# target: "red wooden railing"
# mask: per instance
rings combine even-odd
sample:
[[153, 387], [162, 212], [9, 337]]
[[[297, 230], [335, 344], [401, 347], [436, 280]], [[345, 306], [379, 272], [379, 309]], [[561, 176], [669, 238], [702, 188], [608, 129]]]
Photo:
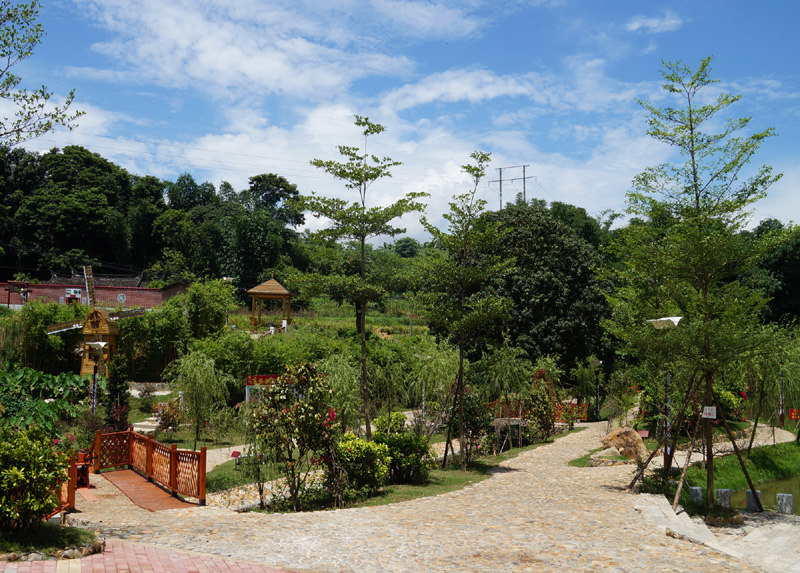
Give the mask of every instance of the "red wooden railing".
[[75, 493], [77, 482], [77, 466], [75, 458], [71, 458], [69, 466], [67, 470], [68, 478], [59, 489], [59, 499], [58, 506], [48, 515], [44, 518], [47, 520], [61, 512], [66, 511], [75, 507]]
[[202, 447], [200, 451], [178, 450], [176, 444], [165, 445], [147, 436], [134, 432], [132, 426], [128, 431], [106, 434], [102, 434], [98, 431], [95, 440], [95, 447], [98, 454], [94, 469], [96, 473], [103, 469], [122, 466], [128, 466], [144, 476], [150, 481], [156, 482], [176, 495], [180, 494], [198, 499], [201, 505], [205, 505], [206, 497], [206, 448]]
[[574, 415], [577, 414], [579, 420], [587, 421], [587, 408], [588, 404], [585, 402], [582, 404], [577, 404], [570, 402], [558, 402], [554, 404], [555, 418], [557, 422], [565, 422], [564, 415], [565, 412], [569, 412]]
[[[499, 401], [489, 402], [487, 405], [497, 418], [508, 418], [527, 417], [529, 412], [522, 407], [519, 401], [514, 400], [508, 401]], [[587, 402], [579, 405], [572, 402], [555, 402], [554, 406], [555, 422], [565, 422], [564, 413], [569, 412], [578, 415], [578, 419], [583, 421], [587, 420]]]

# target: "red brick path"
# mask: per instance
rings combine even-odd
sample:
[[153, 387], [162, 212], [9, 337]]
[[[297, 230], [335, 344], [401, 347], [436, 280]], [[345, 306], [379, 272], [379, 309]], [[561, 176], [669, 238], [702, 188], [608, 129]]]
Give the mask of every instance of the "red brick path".
[[193, 507], [196, 503], [187, 502], [173, 496], [169, 493], [132, 470], [121, 470], [104, 473], [103, 476], [125, 494], [134, 504], [151, 511], [159, 511], [171, 509], [181, 509]]
[[209, 555], [182, 552], [151, 546], [136, 545], [119, 541], [108, 541], [105, 552], [75, 561], [18, 562], [14, 563], [0, 562], [0, 572], [37, 573], [56, 572], [57, 568], [64, 571], [77, 571], [74, 567], [78, 563], [80, 573], [94, 572], [99, 573], [147, 572], [158, 573], [170, 572], [181, 573], [239, 572], [244, 573], [291, 573], [291, 572], [251, 563], [240, 562]]

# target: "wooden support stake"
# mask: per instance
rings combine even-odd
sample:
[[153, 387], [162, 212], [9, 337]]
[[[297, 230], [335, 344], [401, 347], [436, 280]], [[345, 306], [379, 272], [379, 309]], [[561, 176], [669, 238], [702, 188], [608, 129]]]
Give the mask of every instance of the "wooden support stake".
[[[638, 479], [640, 479], [651, 461], [655, 456], [656, 452], [663, 446], [670, 432], [667, 431], [660, 441], [658, 446], [653, 450], [645, 462], [636, 473], [627, 488], [627, 491], [631, 491]], [[697, 378], [695, 373], [693, 373], [686, 396], [679, 412], [679, 417], [682, 416], [695, 390], [699, 380], [703, 378]], [[669, 428], [671, 431], [672, 427]]]
[[[724, 426], [733, 446], [736, 455], [748, 483], [749, 487], [752, 492], [757, 507], [759, 512], [763, 512], [764, 510], [759, 497], [756, 492], [754, 485], [750, 477], [743, 459], [742, 458], [734, 437], [723, 415], [721, 416]], [[718, 411], [721, 415], [722, 411], [717, 398], [714, 394], [714, 400]], [[709, 454], [713, 457], [713, 451]]]

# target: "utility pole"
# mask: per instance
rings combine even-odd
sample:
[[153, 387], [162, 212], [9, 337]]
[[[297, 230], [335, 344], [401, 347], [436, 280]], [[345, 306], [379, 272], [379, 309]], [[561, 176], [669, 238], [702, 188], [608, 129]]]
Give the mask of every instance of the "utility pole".
[[527, 204], [526, 181], [528, 179], [536, 179], [536, 176], [528, 176], [526, 173], [526, 168], [531, 165], [527, 164], [524, 165], [504, 167], [498, 168], [499, 174], [499, 180], [489, 181], [490, 185], [493, 183], [499, 183], [499, 189], [500, 209], [503, 209], [503, 169], [522, 169], [522, 177], [510, 178], [512, 179], [505, 179], [513, 184], [516, 181], [522, 180], [523, 184], [523, 199]]

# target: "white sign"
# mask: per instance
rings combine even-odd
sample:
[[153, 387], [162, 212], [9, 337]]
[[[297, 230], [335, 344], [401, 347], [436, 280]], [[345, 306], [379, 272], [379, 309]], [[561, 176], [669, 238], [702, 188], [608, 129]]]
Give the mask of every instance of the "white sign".
[[716, 407], [714, 406], [704, 406], [702, 416], [702, 418], [712, 419], [716, 419]]
[[126, 296], [124, 293], [120, 293], [119, 295], [118, 293], [117, 299], [119, 303], [124, 303], [126, 300]]

